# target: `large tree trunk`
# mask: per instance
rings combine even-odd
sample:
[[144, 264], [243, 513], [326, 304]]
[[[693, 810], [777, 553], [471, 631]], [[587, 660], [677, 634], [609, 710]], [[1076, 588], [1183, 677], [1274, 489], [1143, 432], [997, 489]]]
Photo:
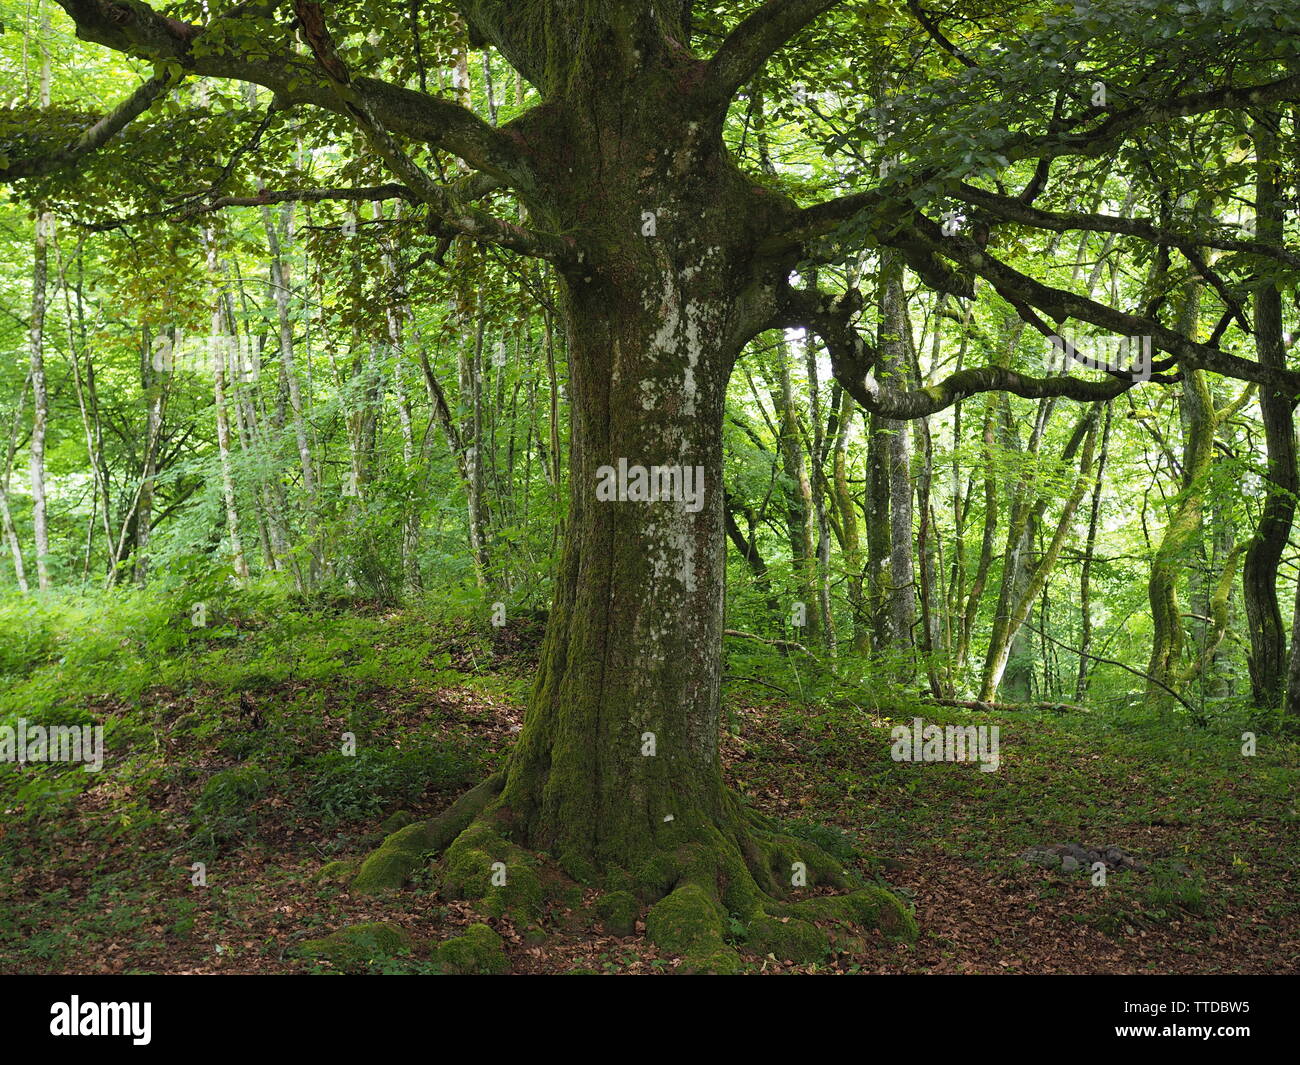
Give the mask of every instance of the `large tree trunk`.
[[[447, 815], [486, 806], [443, 854], [443, 889], [526, 909], [530, 870], [518, 848], [549, 853], [570, 876], [628, 888], [655, 905], [646, 918], [650, 939], [709, 968], [727, 967], [736, 957], [723, 943], [728, 911], [748, 917], [751, 940], [793, 930], [773, 915], [788, 917], [811, 942], [820, 933], [783, 902], [806, 884], [847, 884], [836, 863], [811, 844], [782, 835], [740, 805], [722, 781], [719, 744], [725, 557], [722, 428], [727, 381], [743, 345], [772, 322], [792, 263], [754, 259], [757, 235], [793, 209], [787, 200], [752, 187], [729, 161], [720, 139], [720, 115], [691, 114], [675, 78], [664, 76], [626, 85], [610, 77], [556, 133], [565, 146], [539, 162], [565, 195], [551, 205], [553, 230], [583, 234], [582, 264], [562, 272], [570, 367], [570, 496], [565, 545], [531, 706], [503, 777]], [[621, 466], [680, 470], [675, 499], [609, 499], [603, 487]], [[368, 859], [354, 885], [361, 891], [384, 886], [383, 872], [403, 862], [396, 837]], [[891, 897], [875, 891], [869, 904], [873, 919], [905, 935], [912, 922]], [[425, 848], [442, 844], [442, 830], [433, 824], [411, 832]], [[594, 71], [634, 61], [615, 50], [592, 61]], [[492, 858], [508, 867], [505, 886], [487, 883]]]
[[[676, 138], [663, 133], [675, 120], [661, 111], [649, 125], [650, 101], [610, 99], [596, 106], [590, 127], [571, 129], [573, 157], [556, 162], [570, 174], [588, 176], [564, 211], [588, 233], [598, 261], [563, 281], [570, 365], [571, 439], [567, 537], [534, 696], [502, 793], [516, 841], [552, 853], [576, 869], [636, 868], [647, 859], [711, 828], [733, 832], [738, 821], [719, 771], [719, 728], [725, 556], [722, 426], [727, 381], [742, 345], [758, 328], [743, 329], [750, 190], [719, 149], [711, 151], [683, 128]], [[679, 467], [692, 498], [641, 502], [602, 499], [603, 466], [616, 468]]]
[[[718, 759], [724, 557], [720, 431], [727, 378], [735, 352], [723, 350], [726, 303], [701, 298], [670, 267], [655, 286], [621, 293], [617, 308], [604, 293], [573, 292], [569, 302], [573, 408], [568, 535], [532, 710], [515, 756], [504, 796], [530, 844], [558, 855], [626, 866], [650, 856], [660, 836], [678, 836], [692, 820], [715, 821], [727, 816]], [[595, 498], [600, 466], [617, 466], [622, 458], [630, 465], [679, 467], [693, 476], [702, 467], [699, 507], [683, 502], [603, 502]], [[655, 756], [641, 754], [646, 732], [654, 733]]]

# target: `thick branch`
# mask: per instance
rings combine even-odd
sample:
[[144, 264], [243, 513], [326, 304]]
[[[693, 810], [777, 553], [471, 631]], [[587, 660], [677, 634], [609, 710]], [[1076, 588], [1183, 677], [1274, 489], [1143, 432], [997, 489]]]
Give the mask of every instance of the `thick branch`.
[[432, 207], [442, 225], [457, 233], [562, 265], [576, 263], [576, 246], [572, 241], [551, 235], [539, 233], [492, 216], [459, 200], [450, 187], [436, 182], [401, 148], [375, 112], [364, 89], [359, 91], [333, 44], [318, 3], [295, 0], [294, 7], [303, 28], [304, 35], [344, 109], [356, 122], [371, 144], [392, 170], [420, 200]]
[[371, 202], [397, 199], [404, 199], [411, 203], [419, 202], [411, 189], [399, 184], [392, 183], [384, 185], [354, 188], [319, 188], [296, 190], [262, 190], [252, 196], [222, 196], [193, 209], [186, 214], [197, 214], [229, 207], [258, 206], [288, 202], [312, 202], [335, 201]]
[[[193, 46], [199, 37], [213, 32], [222, 22], [220, 18], [208, 28], [161, 16], [139, 0], [57, 0], [76, 24], [78, 37], [120, 52], [160, 62], [173, 62], [196, 74], [259, 84], [274, 91], [282, 104], [306, 103], [344, 114], [348, 113], [328, 81], [312, 65], [291, 54], [258, 56], [218, 46], [196, 54]], [[469, 166], [492, 173], [527, 194], [533, 183], [528, 163], [517, 149], [507, 126], [497, 130], [459, 104], [371, 78], [357, 77], [353, 84], [388, 130], [440, 147], [462, 158]]]
[[1137, 379], [1118, 374], [1103, 381], [1088, 381], [1067, 376], [1037, 378], [1001, 367], [982, 367], [958, 371], [936, 385], [910, 390], [896, 390], [873, 379], [878, 356], [851, 324], [855, 301], [835, 298], [817, 291], [789, 290], [774, 327], [804, 327], [820, 336], [830, 353], [834, 378], [868, 412], [896, 420], [909, 420], [937, 413], [967, 396], [981, 392], [1004, 391], [1026, 398], [1061, 397], [1090, 402], [1111, 399], [1134, 385]]
[[1116, 233], [1141, 237], [1153, 243], [1164, 244], [1194, 253], [1204, 247], [1248, 253], [1271, 258], [1300, 267], [1300, 255], [1282, 246], [1255, 241], [1237, 240], [1203, 234], [1189, 235], [1161, 228], [1144, 219], [1075, 212], [1054, 212], [1031, 207], [1018, 198], [1007, 197], [963, 183], [958, 186], [955, 196], [967, 203], [981, 207], [999, 217], [1041, 229], [1059, 232], [1070, 230]]
[[1044, 312], [1059, 323], [1071, 318], [1100, 326], [1121, 337], [1150, 336], [1153, 346], [1177, 358], [1184, 368], [1206, 370], [1228, 377], [1272, 387], [1294, 398], [1300, 395], [1300, 374], [1289, 370], [1264, 366], [1194, 340], [1164, 326], [1152, 318], [1128, 314], [1079, 295], [1038, 282], [995, 258], [970, 240], [960, 236], [944, 237], [935, 223], [918, 215], [910, 229], [911, 236], [938, 255], [945, 256], [976, 275], [985, 278], [1010, 302], [1021, 302]]
[[14, 160], [0, 170], [0, 181], [42, 176], [67, 167], [100, 148], [138, 116], [148, 109], [157, 98], [178, 82], [179, 78], [172, 74], [163, 74], [154, 77], [142, 84], [125, 100], [86, 129], [78, 139], [62, 148], [46, 154]]
[[724, 103], [730, 100], [740, 88], [759, 72], [770, 57], [817, 17], [839, 4], [843, 0], [769, 0], [732, 31], [709, 62], [710, 93], [717, 102]]

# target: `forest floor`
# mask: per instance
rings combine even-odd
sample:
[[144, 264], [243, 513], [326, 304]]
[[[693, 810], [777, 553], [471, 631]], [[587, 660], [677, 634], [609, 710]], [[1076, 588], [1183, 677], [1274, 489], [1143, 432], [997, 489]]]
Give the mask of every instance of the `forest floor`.
[[[426, 876], [390, 897], [361, 897], [314, 878], [325, 862], [362, 856], [382, 838], [381, 823], [396, 812], [432, 816], [499, 763], [519, 727], [542, 630], [524, 620], [495, 632], [408, 611], [320, 609], [233, 616], [179, 647], [162, 640], [147, 618], [31, 620], [23, 648], [0, 647], [0, 719], [65, 720], [72, 710], [109, 725], [105, 769], [0, 765], [0, 973], [276, 973], [329, 971], [328, 963], [295, 957], [295, 944], [362, 921], [393, 921], [415, 938], [412, 951], [369, 963], [373, 973], [432, 973], [431, 947], [482, 918], [466, 903], [443, 900]], [[1260, 973], [1300, 971], [1300, 746], [1261, 734], [1256, 756], [1242, 757], [1240, 728], [1201, 728], [1179, 719], [1069, 712], [984, 715], [914, 704], [892, 712], [843, 699], [774, 698], [772, 688], [733, 680], [726, 697], [725, 767], [730, 780], [756, 808], [787, 823], [828, 826], [823, 838], [914, 905], [921, 932], [914, 946], [872, 938], [865, 953], [831, 955], [815, 966], [750, 956], [754, 973]], [[542, 943], [495, 918], [513, 973], [653, 973], [677, 966], [638, 935], [622, 938], [592, 932], [589, 891], [582, 905], [551, 909]], [[920, 714], [929, 722], [1000, 725], [1001, 767], [985, 773], [976, 764], [911, 764], [890, 759], [890, 729]], [[1124, 849], [1145, 863], [1094, 888], [1088, 874], [1048, 870], [1019, 859], [1028, 846], [1070, 843]], [[346, 731], [358, 738], [355, 758], [338, 751]], [[207, 886], [194, 886], [195, 862], [204, 864]]]

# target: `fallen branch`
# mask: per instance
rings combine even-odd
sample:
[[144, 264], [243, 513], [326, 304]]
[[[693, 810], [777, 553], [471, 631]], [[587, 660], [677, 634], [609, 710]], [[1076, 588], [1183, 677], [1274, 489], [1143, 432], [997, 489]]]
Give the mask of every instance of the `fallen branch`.
[[1078, 705], [1059, 702], [1047, 702], [1016, 704], [952, 699], [936, 697], [929, 697], [925, 701], [936, 705], [956, 707], [982, 711], [1019, 711], [1032, 710], [1062, 712], [1086, 712], [1086, 708]]
[[771, 646], [797, 650], [820, 664], [819, 659], [800, 643], [793, 641], [775, 639], [769, 639], [753, 634], [731, 629], [725, 629], [723, 635], [749, 639]]

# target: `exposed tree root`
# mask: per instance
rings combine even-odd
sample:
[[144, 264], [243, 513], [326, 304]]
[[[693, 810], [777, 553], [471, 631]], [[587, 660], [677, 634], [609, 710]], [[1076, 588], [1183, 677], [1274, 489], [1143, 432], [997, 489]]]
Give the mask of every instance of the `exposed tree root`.
[[443, 851], [500, 792], [506, 778], [503, 771], [493, 775], [466, 793], [444, 812], [431, 820], [408, 825], [387, 837], [380, 846], [365, 859], [350, 886], [352, 891], [364, 894], [375, 894], [399, 889], [421, 864], [428, 853]]
[[832, 948], [861, 946], [863, 932], [876, 927], [889, 937], [910, 940], [917, 934], [914, 919], [894, 894], [870, 885], [836, 896], [812, 895], [817, 887], [849, 888], [852, 884], [842, 865], [813, 842], [777, 832], [770, 822], [751, 813], [741, 817], [739, 829], [731, 834], [711, 825], [687, 834], [680, 846], [644, 867], [636, 878], [636, 892], [651, 906], [646, 917], [646, 936], [663, 950], [683, 956], [683, 971], [734, 972], [741, 965], [738, 951], [727, 941], [734, 938], [745, 951], [795, 962], [823, 960]]
[[[605, 890], [596, 912], [608, 932], [629, 935], [643, 914], [647, 938], [664, 952], [683, 957], [681, 972], [735, 972], [741, 967], [741, 951], [796, 962], [820, 961], [832, 950], [861, 948], [865, 931], [875, 928], [892, 939], [912, 940], [916, 934], [915, 920], [896, 896], [878, 886], [855, 886], [842, 865], [816, 843], [781, 832], [772, 822], [730, 800], [725, 825], [703, 816], [682, 815], [656, 835], [656, 852], [635, 869], [607, 868], [598, 880]], [[371, 892], [398, 889], [430, 854], [441, 854], [433, 867], [443, 894], [450, 898], [475, 900], [489, 916], [509, 915], [520, 924], [537, 927], [550, 900], [574, 904], [581, 894], [553, 861], [510, 839], [511, 817], [498, 798], [505, 778], [499, 773], [470, 791], [439, 817], [398, 830], [365, 859], [352, 883], [352, 891]], [[816, 893], [827, 886], [847, 892], [836, 896]]]

